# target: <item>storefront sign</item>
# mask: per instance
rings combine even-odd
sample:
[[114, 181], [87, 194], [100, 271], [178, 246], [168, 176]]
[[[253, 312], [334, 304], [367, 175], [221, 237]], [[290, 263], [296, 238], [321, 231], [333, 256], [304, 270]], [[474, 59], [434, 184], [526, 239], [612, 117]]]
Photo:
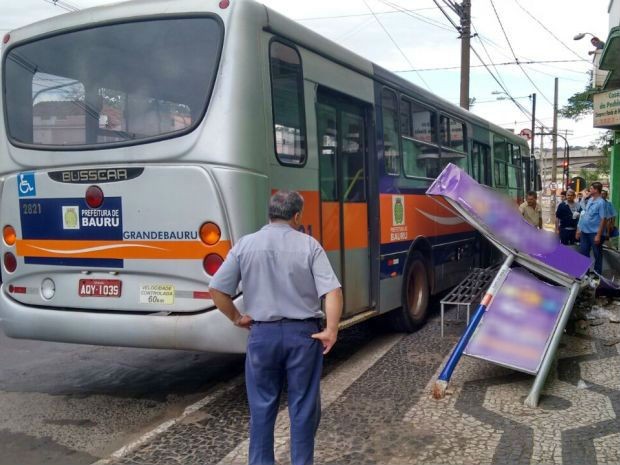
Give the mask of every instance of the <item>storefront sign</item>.
[[616, 89], [611, 91], [594, 94], [593, 99], [593, 108], [594, 120], [593, 127], [602, 128], [620, 130], [620, 89]]

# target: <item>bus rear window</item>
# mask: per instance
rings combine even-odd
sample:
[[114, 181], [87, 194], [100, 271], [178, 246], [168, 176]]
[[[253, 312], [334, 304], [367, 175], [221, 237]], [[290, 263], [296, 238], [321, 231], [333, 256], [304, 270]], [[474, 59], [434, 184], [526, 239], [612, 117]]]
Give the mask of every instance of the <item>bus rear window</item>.
[[65, 33], [37, 40], [11, 48], [4, 61], [5, 99], [8, 132], [13, 143], [35, 146], [77, 148], [109, 144], [122, 145], [187, 133], [198, 123], [205, 111], [215, 75], [222, 41], [222, 27], [213, 17], [164, 19], [108, 25]]

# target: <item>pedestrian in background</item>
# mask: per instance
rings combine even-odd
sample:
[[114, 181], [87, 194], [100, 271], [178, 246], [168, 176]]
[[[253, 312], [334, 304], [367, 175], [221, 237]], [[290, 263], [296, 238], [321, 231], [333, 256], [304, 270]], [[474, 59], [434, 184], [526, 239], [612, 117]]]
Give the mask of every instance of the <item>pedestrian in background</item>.
[[618, 230], [616, 226], [616, 222], [617, 212], [611, 201], [608, 198], [608, 192], [605, 190], [603, 190], [601, 196], [605, 202], [606, 206], [607, 212], [606, 216], [607, 222], [605, 230], [605, 238], [603, 242], [606, 240], [610, 240], [610, 246], [613, 238], [618, 237]]
[[531, 224], [535, 227], [542, 229], [542, 210], [540, 206], [537, 202], [537, 193], [534, 191], [529, 191], [526, 197], [526, 201], [519, 206], [519, 210], [522, 216]]
[[585, 209], [580, 216], [576, 236], [580, 243], [580, 253], [586, 257], [590, 257], [590, 251], [594, 256], [594, 269], [597, 273], [602, 274], [602, 250], [604, 231], [607, 223], [606, 219], [607, 209], [605, 202], [601, 197], [602, 189], [602, 184], [599, 182], [593, 182], [590, 187], [590, 197]]
[[[297, 230], [302, 223], [303, 199], [299, 193], [279, 191], [272, 196], [269, 203], [269, 223], [256, 233], [245, 236], [231, 249], [221, 267], [210, 282], [210, 291], [215, 304], [235, 325], [250, 329], [245, 364], [246, 386], [250, 410], [249, 465], [271, 465], [275, 464], [274, 449], [274, 428], [281, 394], [286, 381], [290, 422], [291, 465], [313, 465], [314, 439], [320, 417], [320, 379], [324, 357], [336, 342], [343, 301], [341, 287], [322, 247], [314, 238]], [[245, 314], [241, 314], [231, 300], [242, 280]], [[321, 296], [325, 296], [325, 316], [321, 310]], [[326, 327], [322, 330], [322, 320], [326, 315]]]
[[570, 245], [576, 243], [576, 234], [577, 226], [582, 207], [575, 200], [576, 195], [574, 190], [570, 189], [566, 193], [566, 200], [558, 205], [556, 212], [556, 233], [559, 234], [561, 243], [565, 245]]

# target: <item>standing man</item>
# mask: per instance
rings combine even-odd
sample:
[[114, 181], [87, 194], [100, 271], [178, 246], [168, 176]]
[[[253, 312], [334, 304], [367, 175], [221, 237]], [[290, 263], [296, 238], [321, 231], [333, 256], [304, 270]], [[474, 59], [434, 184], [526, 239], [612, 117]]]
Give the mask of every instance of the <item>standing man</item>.
[[[336, 341], [343, 302], [341, 287], [322, 247], [314, 238], [296, 230], [302, 223], [303, 199], [298, 192], [277, 191], [271, 198], [269, 204], [270, 223], [257, 232], [243, 237], [229, 252], [225, 261], [210, 283], [210, 292], [215, 304], [235, 325], [250, 329], [245, 366], [246, 386], [250, 410], [250, 432], [249, 465], [271, 465], [275, 464], [274, 449], [274, 428], [281, 393], [286, 380], [290, 423], [292, 465], [313, 465], [314, 437], [320, 420], [320, 379], [324, 354], [328, 353]], [[242, 315], [231, 300], [241, 279], [243, 283], [244, 306], [247, 313]], [[325, 296], [325, 315], [321, 310], [321, 296]], [[323, 316], [326, 316], [326, 328], [321, 330]]]
[[519, 206], [519, 210], [528, 223], [532, 224], [535, 227], [542, 229], [542, 210], [539, 204], [537, 204], [537, 193], [534, 191], [529, 191], [527, 194], [526, 201]]
[[600, 274], [602, 273], [602, 250], [604, 231], [607, 223], [606, 219], [607, 209], [605, 202], [601, 197], [602, 185], [600, 182], [593, 182], [590, 187], [590, 196], [584, 211], [581, 215], [578, 224], [576, 236], [580, 243], [580, 253], [589, 258], [591, 249], [594, 256], [594, 271]]
[[612, 239], [612, 232], [615, 226], [617, 213], [615, 208], [611, 202], [608, 198], [608, 193], [606, 190], [602, 190], [601, 196], [605, 202], [607, 212], [606, 216], [607, 220], [606, 230], [603, 235], [608, 239]]
[[576, 230], [581, 210], [581, 206], [575, 200], [576, 195], [574, 190], [570, 189], [566, 192], [566, 200], [558, 205], [556, 212], [556, 233], [559, 234], [561, 243], [565, 245], [570, 245], [576, 243]]

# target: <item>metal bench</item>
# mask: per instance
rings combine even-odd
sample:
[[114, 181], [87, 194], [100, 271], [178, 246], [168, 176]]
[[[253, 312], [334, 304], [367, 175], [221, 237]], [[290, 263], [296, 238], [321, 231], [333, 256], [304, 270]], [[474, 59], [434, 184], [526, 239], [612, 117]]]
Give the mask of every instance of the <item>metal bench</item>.
[[466, 308], [466, 323], [469, 324], [470, 313], [472, 305], [477, 305], [481, 300], [493, 278], [497, 273], [498, 267], [494, 266], [486, 269], [474, 268], [466, 278], [460, 283], [445, 297], [440, 301], [441, 309], [441, 337], [444, 337], [444, 315], [446, 306], [455, 306], [457, 310], [457, 319], [459, 316], [461, 307]]

